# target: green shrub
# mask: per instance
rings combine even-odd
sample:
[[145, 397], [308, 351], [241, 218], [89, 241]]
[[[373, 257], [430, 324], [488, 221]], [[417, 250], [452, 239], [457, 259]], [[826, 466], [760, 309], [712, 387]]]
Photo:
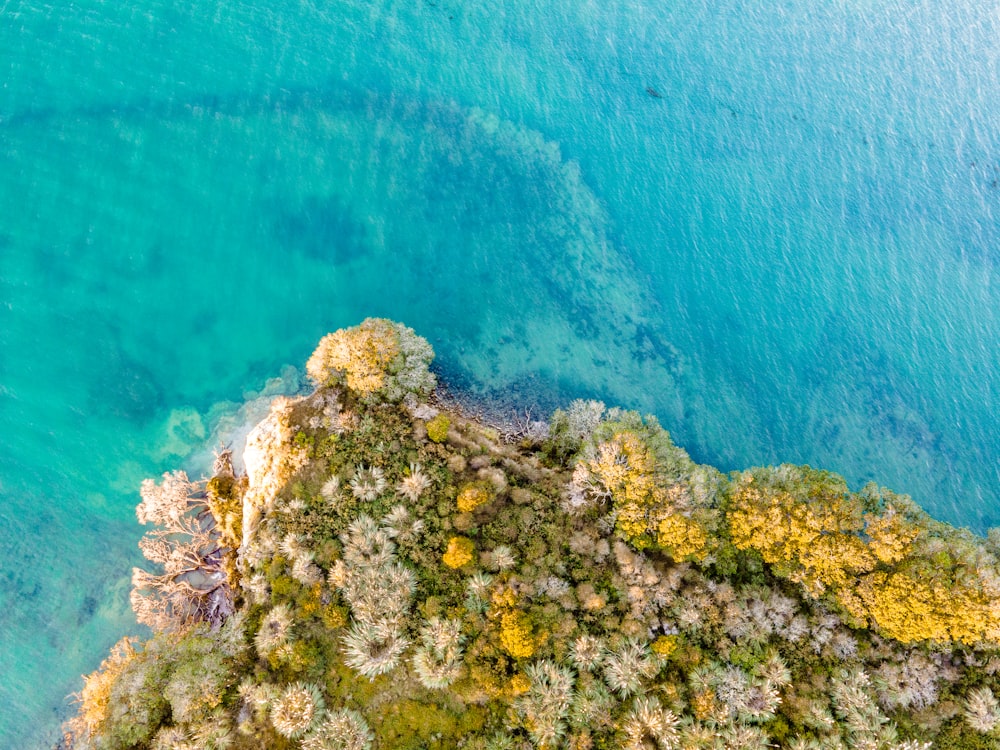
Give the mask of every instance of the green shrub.
[[435, 417], [426, 423], [427, 432], [429, 439], [436, 443], [443, 443], [447, 438], [448, 432], [450, 425], [450, 420], [445, 414], [440, 414]]

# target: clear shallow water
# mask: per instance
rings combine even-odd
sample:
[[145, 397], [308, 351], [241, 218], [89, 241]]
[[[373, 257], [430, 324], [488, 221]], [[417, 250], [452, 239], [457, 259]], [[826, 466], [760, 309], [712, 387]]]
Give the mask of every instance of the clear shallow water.
[[464, 386], [545, 407], [586, 395], [655, 413], [696, 458], [728, 469], [785, 460], [833, 468], [856, 486], [870, 479], [910, 493], [939, 518], [981, 529], [998, 523], [997, 383], [1000, 136], [997, 6], [986, 3], [757, 3], [415, 2], [212, 4], [83, 2], [65, 7], [7, 0], [0, 13], [0, 573], [0, 745], [43, 746], [54, 737], [69, 694], [119, 635], [136, 630], [126, 598], [140, 530], [132, 514], [139, 480], [180, 464], [196, 468], [218, 419], [288, 363], [301, 364], [322, 333], [376, 314], [403, 320], [433, 341], [444, 373]]

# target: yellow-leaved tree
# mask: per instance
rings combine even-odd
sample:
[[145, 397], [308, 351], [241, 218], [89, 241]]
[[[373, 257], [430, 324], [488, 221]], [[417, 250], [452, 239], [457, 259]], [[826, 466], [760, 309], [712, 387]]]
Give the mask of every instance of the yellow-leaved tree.
[[718, 511], [711, 507], [709, 492], [695, 492], [695, 478], [704, 475], [706, 470], [694, 464], [683, 450], [673, 445], [667, 433], [651, 418], [643, 420], [633, 413], [619, 413], [595, 431], [593, 445], [578, 465], [574, 480], [578, 486], [591, 488], [591, 492], [610, 498], [614, 508], [618, 532], [630, 543], [638, 549], [650, 548], [662, 550], [677, 560], [704, 560], [709, 553]]
[[997, 560], [980, 539], [931, 520], [908, 499], [870, 485], [858, 493], [851, 493], [840, 476], [811, 469], [786, 465], [773, 469], [758, 469], [736, 476], [725, 513], [732, 542], [739, 549], [756, 551], [776, 575], [801, 584], [808, 595], [835, 603], [862, 625], [874, 627], [889, 637], [905, 643], [925, 641], [997, 644], [1000, 640], [1000, 575]]
[[750, 471], [736, 482], [729, 505], [727, 518], [733, 545], [742, 550], [755, 549], [778, 575], [801, 584], [811, 596], [818, 597], [830, 588], [838, 589], [860, 574], [874, 570], [876, 558], [861, 537], [865, 524], [863, 508], [831, 474], [809, 470], [801, 473], [796, 492], [781, 485], [767, 485]]

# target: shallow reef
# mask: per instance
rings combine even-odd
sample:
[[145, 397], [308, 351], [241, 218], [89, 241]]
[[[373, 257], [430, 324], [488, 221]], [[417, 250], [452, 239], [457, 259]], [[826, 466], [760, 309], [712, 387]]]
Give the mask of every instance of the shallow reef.
[[153, 527], [139, 546], [156, 569], [134, 571], [133, 607], [155, 634], [144, 642], [124, 638], [83, 685], [78, 716], [66, 726], [66, 748], [197, 748], [408, 749], [609, 748], [680, 750], [756, 748], [901, 750], [1000, 747], [1000, 534], [982, 538], [934, 521], [905, 497], [871, 484], [853, 493], [839, 476], [803, 466], [756, 468], [728, 475], [692, 461], [652, 417], [578, 400], [543, 422], [526, 419], [490, 424], [437, 392], [428, 343], [398, 322], [371, 319], [323, 338], [306, 367], [316, 389], [308, 396], [274, 399], [268, 416], [246, 437], [245, 473], [235, 471], [228, 451], [220, 454], [212, 477], [194, 482], [180, 471], [144, 483], [137, 517]]

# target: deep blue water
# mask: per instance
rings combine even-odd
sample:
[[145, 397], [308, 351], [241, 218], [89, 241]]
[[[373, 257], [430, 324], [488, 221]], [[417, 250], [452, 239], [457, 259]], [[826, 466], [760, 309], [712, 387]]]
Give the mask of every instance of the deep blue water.
[[582, 395], [654, 413], [695, 458], [728, 469], [781, 461], [806, 462], [843, 473], [854, 487], [872, 479], [913, 496], [937, 517], [981, 530], [1000, 523], [997, 447], [1000, 220], [1000, 5], [976, 0], [896, 2], [772, 0], [454, 2], [450, 0], [237, 3], [81, 2], [63, 5], [0, 0], [0, 706], [0, 746], [41, 747], [52, 740], [81, 674], [95, 668], [108, 645], [136, 627], [127, 604], [128, 580], [141, 530], [132, 515], [140, 479], [180, 465], [196, 471], [220, 420], [289, 364], [300, 366], [321, 334], [376, 314], [402, 320], [432, 341], [448, 379], [507, 402], [547, 408]]

